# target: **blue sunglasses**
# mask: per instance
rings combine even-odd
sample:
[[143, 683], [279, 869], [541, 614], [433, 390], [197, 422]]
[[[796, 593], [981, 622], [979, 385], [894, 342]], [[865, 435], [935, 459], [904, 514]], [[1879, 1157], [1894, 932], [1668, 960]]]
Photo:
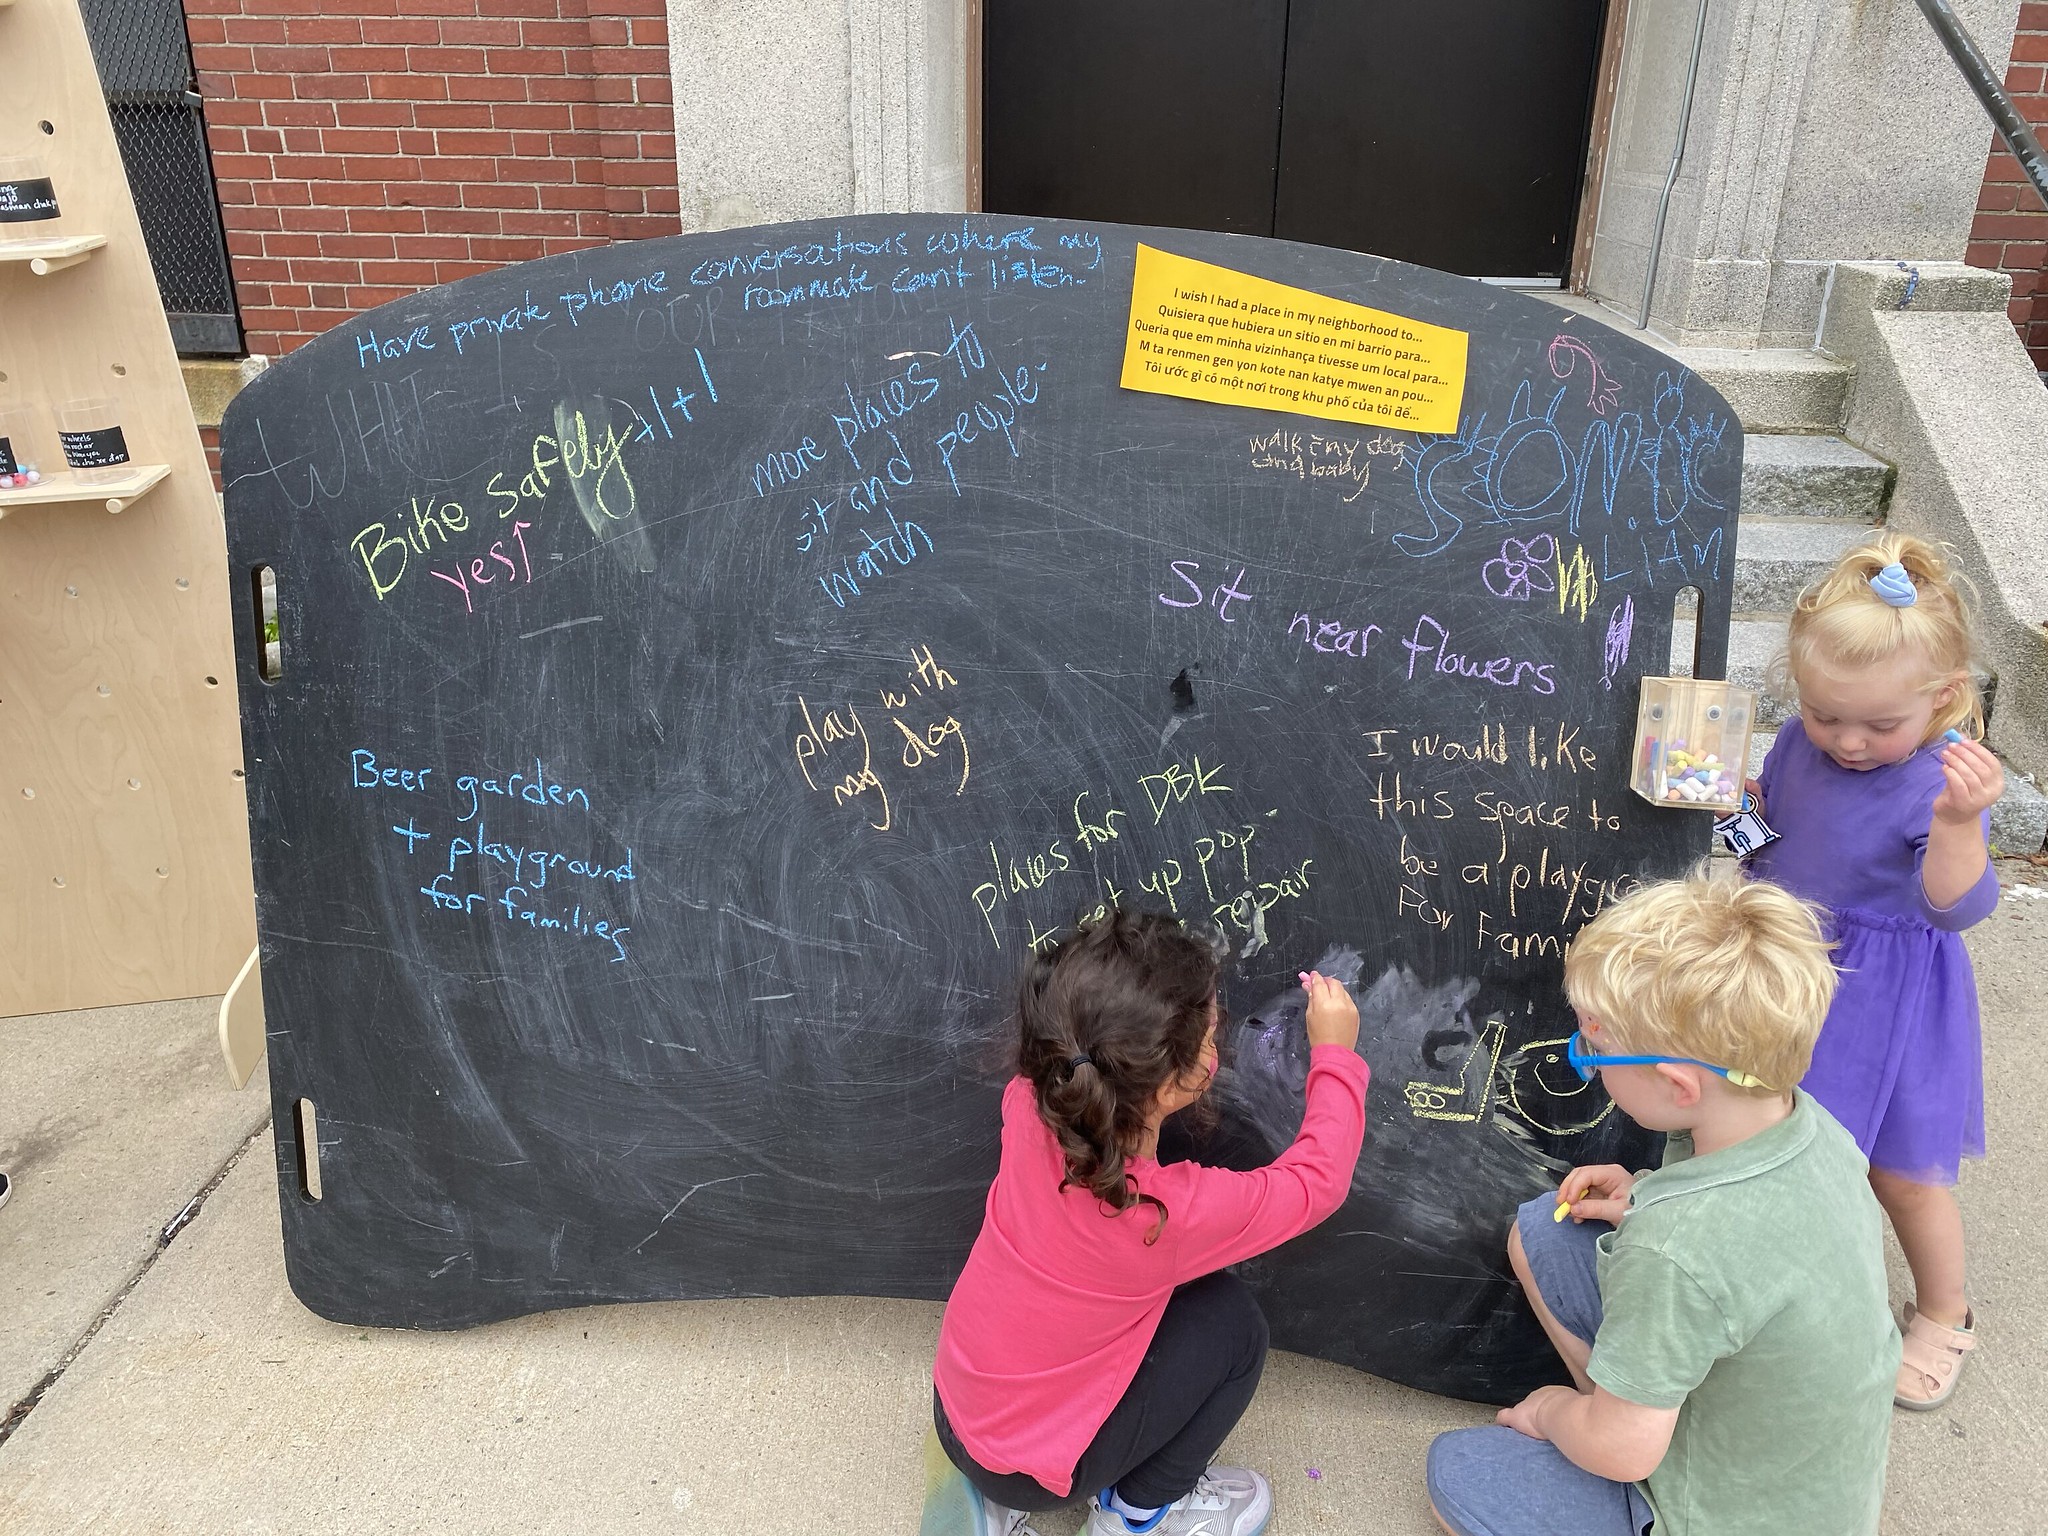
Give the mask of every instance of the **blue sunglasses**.
[[1568, 1060], [1582, 1082], [1591, 1082], [1597, 1069], [1604, 1066], [1670, 1064], [1684, 1064], [1699, 1067], [1721, 1076], [1735, 1086], [1760, 1089], [1768, 1087], [1758, 1077], [1742, 1071], [1718, 1066], [1694, 1059], [1663, 1055], [1608, 1055], [1593, 1053], [1583, 1048], [1583, 1033], [1576, 1030], [1567, 1043]]

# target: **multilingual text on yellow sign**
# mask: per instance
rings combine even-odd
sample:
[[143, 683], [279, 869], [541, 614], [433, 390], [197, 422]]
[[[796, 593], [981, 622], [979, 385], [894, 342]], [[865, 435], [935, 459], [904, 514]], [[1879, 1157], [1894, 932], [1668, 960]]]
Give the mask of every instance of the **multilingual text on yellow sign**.
[[1469, 333], [1425, 323], [1140, 245], [1137, 249], [1130, 319], [1121, 382], [1128, 389], [1437, 434], [1456, 432], [1466, 378]]

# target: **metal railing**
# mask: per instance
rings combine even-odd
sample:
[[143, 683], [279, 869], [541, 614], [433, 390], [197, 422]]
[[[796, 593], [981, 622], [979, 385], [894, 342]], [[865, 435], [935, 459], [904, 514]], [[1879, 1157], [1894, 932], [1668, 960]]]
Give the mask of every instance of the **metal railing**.
[[2046, 207], [2048, 204], [2048, 159], [2032, 129], [2018, 111], [1999, 78], [1947, 0], [1915, 0], [1920, 9], [1988, 113], [1994, 125]]

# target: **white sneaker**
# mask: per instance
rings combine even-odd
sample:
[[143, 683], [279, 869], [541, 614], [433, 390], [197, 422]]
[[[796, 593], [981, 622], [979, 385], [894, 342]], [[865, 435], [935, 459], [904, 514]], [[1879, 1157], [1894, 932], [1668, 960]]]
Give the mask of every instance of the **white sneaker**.
[[1007, 1509], [984, 1499], [981, 1503], [981, 1528], [984, 1536], [1038, 1536], [1038, 1528], [1030, 1523], [1030, 1516], [1021, 1509]]
[[[1256, 1536], [1266, 1528], [1273, 1508], [1269, 1484], [1258, 1472], [1243, 1468], [1218, 1465], [1210, 1467], [1189, 1494], [1166, 1509], [1156, 1523], [1147, 1528], [1148, 1536]], [[1118, 1512], [1104, 1507], [1099, 1494], [1090, 1500], [1090, 1519], [1082, 1536], [1129, 1536], [1132, 1528]]]
[[981, 1522], [975, 1536], [1041, 1536], [1030, 1522], [1030, 1516], [1027, 1512], [1008, 1509], [977, 1494], [980, 1506]]

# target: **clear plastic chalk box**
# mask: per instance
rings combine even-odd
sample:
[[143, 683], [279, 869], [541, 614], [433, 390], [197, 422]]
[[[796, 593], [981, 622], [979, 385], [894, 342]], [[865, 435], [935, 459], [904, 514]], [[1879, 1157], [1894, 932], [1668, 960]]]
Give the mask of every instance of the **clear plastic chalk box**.
[[1704, 809], [1724, 814], [1741, 808], [1751, 732], [1756, 714], [1756, 695], [1749, 690], [1721, 681], [1676, 677], [1644, 677], [1641, 684], [1631, 787], [1643, 797], [1661, 806]]

